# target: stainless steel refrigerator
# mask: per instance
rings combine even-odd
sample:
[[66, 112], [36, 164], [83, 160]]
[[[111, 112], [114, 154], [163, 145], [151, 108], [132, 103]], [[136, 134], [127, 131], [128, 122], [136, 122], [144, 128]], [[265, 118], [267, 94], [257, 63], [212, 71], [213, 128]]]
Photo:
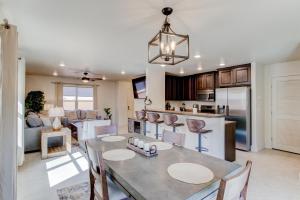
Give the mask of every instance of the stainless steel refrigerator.
[[236, 87], [232, 88], [220, 88], [216, 89], [216, 106], [223, 108], [225, 105], [224, 114], [226, 115], [225, 120], [236, 121], [236, 136], [235, 134], [236, 142], [236, 148], [241, 150], [250, 151], [251, 147], [251, 96], [250, 87]]

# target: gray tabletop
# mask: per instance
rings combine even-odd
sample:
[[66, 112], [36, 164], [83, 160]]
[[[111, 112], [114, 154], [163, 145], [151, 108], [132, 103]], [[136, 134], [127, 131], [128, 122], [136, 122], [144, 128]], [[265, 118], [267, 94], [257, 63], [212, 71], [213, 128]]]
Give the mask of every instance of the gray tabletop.
[[[169, 200], [202, 199], [217, 189], [221, 178], [222, 178], [231, 173], [235, 170], [240, 167], [239, 165], [190, 150], [174, 146], [171, 150], [158, 151], [158, 157], [148, 158], [138, 154], [133, 159], [122, 161], [105, 161], [107, 171], [121, 186], [137, 200]], [[195, 185], [181, 182], [170, 177], [167, 171], [169, 165], [180, 162], [190, 162], [200, 164], [212, 170], [215, 176], [213, 180], [207, 183]], [[127, 139], [119, 142], [102, 142], [101, 139], [94, 139], [89, 141], [91, 145], [95, 150], [104, 152], [108, 150], [122, 148], [126, 148]], [[149, 142], [156, 140], [139, 134], [125, 134], [126, 139], [131, 136], [137, 137]]]

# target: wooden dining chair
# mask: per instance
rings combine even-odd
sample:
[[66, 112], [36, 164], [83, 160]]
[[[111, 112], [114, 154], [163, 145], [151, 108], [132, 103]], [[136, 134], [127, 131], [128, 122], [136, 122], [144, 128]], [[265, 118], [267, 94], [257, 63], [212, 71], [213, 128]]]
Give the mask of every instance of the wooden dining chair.
[[109, 179], [107, 179], [106, 173], [104, 165], [104, 161], [102, 155], [102, 153], [96, 151], [90, 146], [88, 141], [85, 141], [86, 151], [87, 149], [87, 155], [89, 162], [89, 166], [90, 188], [90, 200], [126, 200], [127, 196]]
[[104, 126], [95, 126], [95, 133], [96, 137], [100, 137], [106, 135], [117, 135], [117, 129], [116, 125], [106, 125]]
[[166, 130], [163, 131], [162, 141], [164, 142], [171, 143], [178, 146], [184, 146], [185, 140], [185, 134], [181, 133], [174, 132]]
[[246, 200], [248, 183], [252, 165], [252, 161], [247, 161], [246, 166], [242, 171], [235, 175], [231, 177], [224, 179], [222, 179], [220, 185], [217, 197], [217, 200]]

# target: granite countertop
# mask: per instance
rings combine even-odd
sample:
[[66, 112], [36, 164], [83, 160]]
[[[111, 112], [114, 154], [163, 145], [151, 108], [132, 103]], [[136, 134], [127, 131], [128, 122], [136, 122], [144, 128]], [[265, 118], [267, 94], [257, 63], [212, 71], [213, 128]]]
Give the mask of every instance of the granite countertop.
[[196, 113], [196, 114], [192, 112], [182, 111], [165, 110], [159, 110], [151, 109], [147, 109], [147, 111], [152, 112], [168, 113], [181, 115], [194, 116], [201, 117], [214, 118], [218, 118], [225, 117], [225, 115], [224, 114], [220, 114], [206, 113]]

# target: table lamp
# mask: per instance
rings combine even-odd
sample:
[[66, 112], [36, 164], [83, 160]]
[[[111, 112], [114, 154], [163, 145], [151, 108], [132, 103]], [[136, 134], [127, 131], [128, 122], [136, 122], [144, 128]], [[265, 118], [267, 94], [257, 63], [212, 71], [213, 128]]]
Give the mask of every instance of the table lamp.
[[49, 117], [53, 117], [55, 118], [53, 122], [53, 130], [55, 131], [59, 131], [61, 128], [61, 122], [59, 118], [59, 117], [63, 117], [64, 115], [64, 109], [61, 107], [53, 107], [55, 108], [50, 108], [48, 112], [49, 112]]

